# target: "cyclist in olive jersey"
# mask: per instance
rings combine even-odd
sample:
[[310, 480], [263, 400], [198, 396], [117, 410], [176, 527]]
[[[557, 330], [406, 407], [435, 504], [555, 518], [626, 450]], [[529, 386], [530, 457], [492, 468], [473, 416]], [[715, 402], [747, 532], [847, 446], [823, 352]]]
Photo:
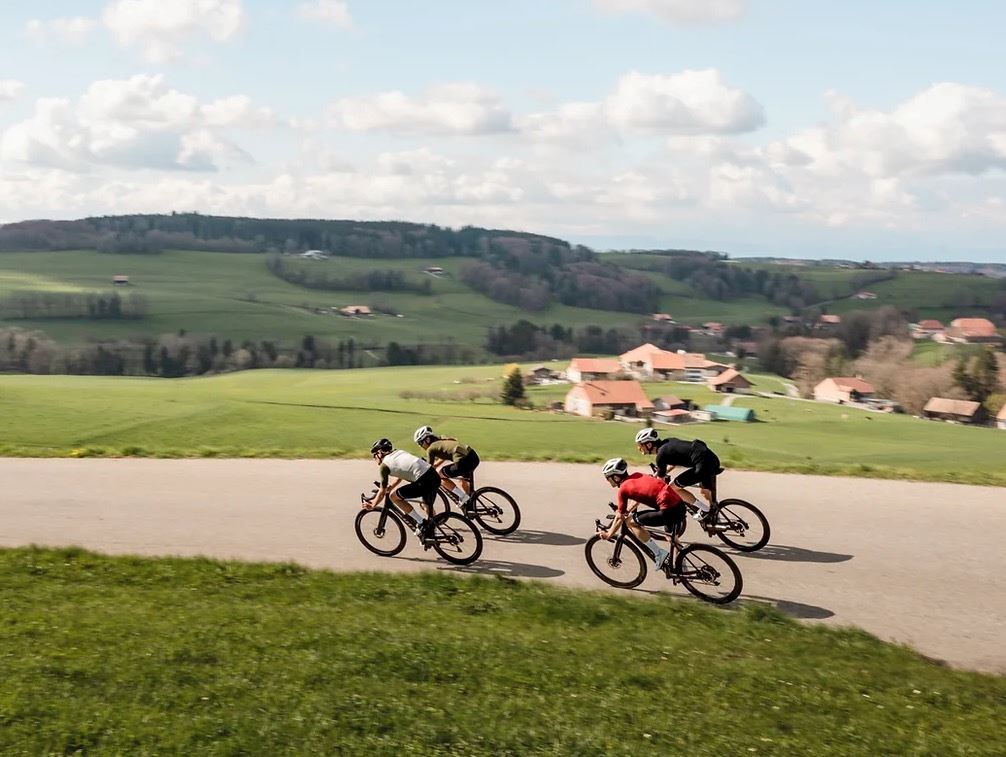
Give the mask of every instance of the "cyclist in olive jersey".
[[[458, 497], [460, 505], [464, 506], [471, 495], [471, 476], [480, 463], [480, 459], [474, 449], [451, 437], [438, 437], [429, 426], [422, 426], [414, 432], [414, 441], [427, 452], [428, 463], [436, 468], [446, 489], [453, 492]], [[458, 479], [460, 483], [459, 487], [452, 479]]]
[[[423, 535], [432, 522], [433, 506], [440, 483], [440, 479], [435, 469], [424, 460], [402, 450], [396, 450], [388, 439], [383, 438], [373, 443], [370, 452], [379, 465], [380, 487], [377, 493], [369, 500], [365, 500], [362, 506], [366, 509], [372, 509], [381, 503], [385, 495], [389, 495], [396, 506], [416, 522], [416, 533]], [[413, 508], [406, 500], [422, 497], [425, 513]], [[393, 475], [395, 480], [388, 483]], [[402, 481], [408, 482], [401, 486]]]

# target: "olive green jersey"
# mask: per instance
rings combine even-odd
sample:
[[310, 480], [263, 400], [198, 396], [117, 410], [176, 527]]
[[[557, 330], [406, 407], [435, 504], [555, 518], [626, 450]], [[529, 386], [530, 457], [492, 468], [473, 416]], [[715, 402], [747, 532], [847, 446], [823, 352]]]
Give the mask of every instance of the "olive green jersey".
[[433, 464], [438, 460], [449, 460], [453, 462], [458, 462], [472, 451], [470, 447], [452, 438], [442, 438], [430, 444], [426, 449], [429, 463]]

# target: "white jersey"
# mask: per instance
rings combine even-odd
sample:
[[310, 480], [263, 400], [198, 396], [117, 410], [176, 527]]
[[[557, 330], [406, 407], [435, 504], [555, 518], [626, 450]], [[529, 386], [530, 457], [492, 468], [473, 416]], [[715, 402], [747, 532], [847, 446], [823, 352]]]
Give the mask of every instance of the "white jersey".
[[395, 450], [383, 458], [382, 465], [387, 467], [391, 476], [410, 482], [415, 482], [432, 467], [424, 460], [403, 450]]

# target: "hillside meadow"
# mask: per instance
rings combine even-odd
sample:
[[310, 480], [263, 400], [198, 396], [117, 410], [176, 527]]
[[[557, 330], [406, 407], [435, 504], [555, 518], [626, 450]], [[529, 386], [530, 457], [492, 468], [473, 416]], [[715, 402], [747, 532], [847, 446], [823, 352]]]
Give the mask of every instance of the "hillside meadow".
[[[0, 454], [11, 456], [308, 457], [362, 457], [373, 440], [384, 435], [410, 448], [413, 429], [425, 424], [474, 444], [485, 459], [597, 462], [618, 454], [642, 463], [631, 442], [638, 425], [506, 407], [496, 401], [503, 367], [497, 366], [384, 368], [334, 371], [266, 370], [184, 379], [3, 375], [0, 380]], [[746, 424], [722, 422], [676, 427], [666, 433], [686, 438], [701, 437], [717, 450], [726, 465], [737, 468], [1006, 485], [1006, 433], [782, 398], [742, 397], [735, 405], [755, 408], [759, 422]], [[651, 398], [671, 393], [706, 405], [719, 398], [702, 385], [669, 382], [644, 385]], [[566, 395], [567, 385], [530, 388], [529, 397], [540, 409]], [[761, 377], [767, 391], [778, 391], [782, 385], [776, 377]]]

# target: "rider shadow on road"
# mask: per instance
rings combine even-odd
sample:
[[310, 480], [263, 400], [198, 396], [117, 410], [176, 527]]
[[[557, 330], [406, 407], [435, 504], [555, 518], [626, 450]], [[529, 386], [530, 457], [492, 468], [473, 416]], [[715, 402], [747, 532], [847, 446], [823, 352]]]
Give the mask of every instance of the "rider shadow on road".
[[832, 617], [836, 614], [827, 608], [793, 601], [750, 595], [744, 595], [737, 604], [739, 609], [758, 605], [769, 604], [779, 611], [794, 618], [820, 620]]
[[774, 544], [768, 544], [759, 551], [746, 553], [739, 552], [734, 554], [735, 557], [793, 562], [834, 563], [844, 562], [853, 559], [853, 555], [847, 554], [817, 551], [798, 547]]
[[507, 561], [489, 560], [480, 559], [473, 564], [462, 566], [438, 566], [438, 570], [464, 573], [468, 574], [494, 576], [504, 578], [554, 578], [564, 575], [565, 571], [541, 565], [517, 563]]
[[519, 530], [511, 534], [504, 536], [486, 536], [494, 541], [504, 543], [541, 545], [556, 546], [574, 546], [584, 544], [586, 540], [580, 537], [557, 532], [530, 530]]

